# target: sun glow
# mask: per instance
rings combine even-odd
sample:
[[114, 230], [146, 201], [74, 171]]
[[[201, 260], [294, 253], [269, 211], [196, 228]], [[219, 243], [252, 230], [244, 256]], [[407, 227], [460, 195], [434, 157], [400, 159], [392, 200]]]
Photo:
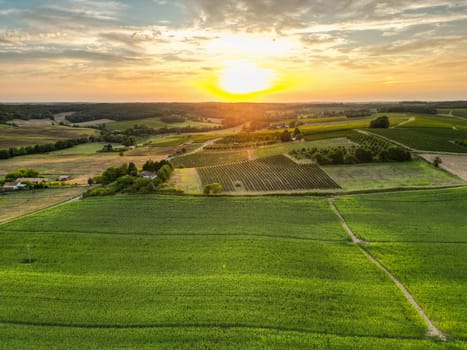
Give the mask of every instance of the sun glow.
[[230, 94], [236, 94], [241, 95], [254, 93], [270, 89], [274, 86], [276, 75], [274, 71], [270, 69], [262, 68], [253, 63], [247, 62], [232, 62], [225, 65], [225, 68], [220, 72], [219, 83], [219, 88]]

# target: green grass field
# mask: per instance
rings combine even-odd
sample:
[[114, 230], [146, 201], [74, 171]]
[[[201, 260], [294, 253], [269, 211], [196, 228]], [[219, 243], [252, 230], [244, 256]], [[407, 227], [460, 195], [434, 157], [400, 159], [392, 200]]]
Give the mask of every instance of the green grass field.
[[[96, 142], [94, 143], [88, 143], [79, 145], [69, 148], [57, 151], [51, 152], [50, 151], [50, 155], [56, 156], [71, 155], [95, 155], [98, 151], [102, 150], [103, 146], [109, 144], [104, 142]], [[112, 143], [113, 148], [124, 147], [123, 145], [115, 143]]]
[[356, 235], [372, 243], [366, 248], [371, 253], [399, 278], [422, 306], [434, 323], [443, 329], [448, 335], [462, 339], [467, 339], [466, 307], [467, 303], [467, 265], [465, 257], [467, 256], [467, 222], [465, 214], [467, 210], [467, 187], [456, 189], [342, 197], [336, 200], [336, 204]]
[[342, 165], [327, 165], [321, 167], [345, 190], [360, 190], [390, 188], [398, 187], [429, 186], [452, 185], [465, 183], [459, 178], [433, 166], [422, 160], [414, 160], [409, 162], [370, 163], [366, 164]]
[[280, 143], [275, 145], [262, 147], [258, 148], [254, 152], [255, 157], [260, 158], [268, 157], [278, 155], [285, 153], [288, 153], [293, 150], [299, 150], [303, 148], [309, 148], [313, 147], [322, 148], [343, 146], [344, 147], [349, 147], [353, 143], [346, 138], [341, 137], [339, 138], [333, 138], [313, 141], [309, 141], [288, 143]]
[[204, 151], [188, 155], [182, 156], [177, 157], [172, 160], [172, 163], [177, 166], [182, 165], [186, 167], [200, 167], [218, 165], [231, 163], [244, 161], [248, 160], [248, 152], [245, 150], [241, 150], [239, 151]]
[[467, 109], [457, 108], [459, 109], [442, 109], [437, 112], [444, 114], [449, 114], [451, 111], [453, 115], [462, 117], [467, 118]]
[[[16, 347], [46, 348], [52, 341], [56, 345], [110, 347], [122, 339], [121, 346], [132, 348], [182, 346], [194, 348], [218, 347], [275, 348], [326, 346], [348, 348], [448, 348], [424, 338], [426, 330], [421, 320], [390, 279], [351, 244], [325, 199], [302, 197], [208, 198], [146, 195], [94, 198], [75, 202], [1, 226], [0, 243], [2, 247], [0, 327], [3, 343]], [[28, 265], [27, 244], [34, 263]], [[450, 342], [451, 349], [463, 345]]]
[[414, 121], [411, 122], [394, 129], [369, 129], [367, 130], [389, 138], [416, 149], [430, 151], [439, 151], [463, 153], [467, 153], [467, 148], [451, 142], [458, 139], [463, 140], [467, 139], [467, 122], [456, 118], [435, 116], [417, 115]]
[[[318, 125], [311, 125], [303, 126], [299, 127], [301, 131], [305, 136], [308, 141], [308, 135], [319, 133], [336, 132], [340, 130], [350, 130], [358, 128], [366, 128], [369, 126], [371, 118], [367, 118], [365, 119], [355, 119], [357, 120], [350, 119], [346, 121], [340, 122], [331, 122], [326, 124]], [[404, 115], [402, 116], [397, 115], [393, 116], [389, 115], [390, 126], [393, 126], [408, 119], [408, 117]]]
[[406, 350], [418, 350], [465, 349], [465, 344], [460, 341], [445, 344], [428, 340], [406, 339], [397, 339], [374, 337], [354, 337], [260, 328], [238, 327], [179, 327], [175, 326], [167, 327], [109, 328], [75, 328], [1, 324], [0, 331], [2, 335], [2, 344], [7, 348], [17, 349], [21, 348], [48, 349], [114, 349], [118, 348], [133, 349], [199, 349], [225, 349], [230, 350], [245, 349], [249, 350], [266, 349], [339, 349], [365, 350], [369, 349]]
[[14, 147], [29, 146], [39, 144], [43, 144], [54, 143], [58, 140], [78, 138], [99, 134], [96, 130], [87, 128], [75, 128], [60, 126], [44, 126], [39, 128], [35, 127], [28, 127], [2, 128], [0, 132], [0, 149], [6, 149], [10, 147]]
[[350, 222], [351, 226], [360, 237], [368, 241], [441, 242], [467, 242], [467, 221], [464, 215], [467, 211], [467, 187], [454, 189], [392, 193], [340, 197], [336, 202], [344, 217]]
[[171, 128], [194, 127], [216, 127], [221, 125], [221, 124], [210, 122], [200, 122], [192, 121], [188, 120], [182, 123], [166, 123], [160, 120], [160, 118], [147, 118], [143, 119], [140, 119], [124, 121], [111, 122], [106, 124], [106, 128], [110, 130], [118, 130], [122, 131], [131, 128], [135, 125], [145, 125], [145, 126], [157, 129], [166, 127]]

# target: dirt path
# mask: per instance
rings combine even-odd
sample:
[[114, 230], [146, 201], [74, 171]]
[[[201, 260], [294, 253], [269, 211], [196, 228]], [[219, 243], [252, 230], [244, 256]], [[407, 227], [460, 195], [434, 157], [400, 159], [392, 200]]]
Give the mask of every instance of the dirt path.
[[247, 150], [248, 158], [249, 161], [256, 160], [256, 156], [254, 154], [254, 150], [250, 149]]
[[361, 247], [359, 247], [364, 254], [375, 264], [384, 272], [386, 273], [402, 292], [406, 298], [409, 303], [414, 307], [425, 322], [425, 323], [428, 328], [427, 335], [431, 337], [437, 337], [443, 341], [446, 341], [446, 337], [444, 333], [434, 325], [421, 307], [410, 293], [400, 281], [383, 265], [365, 249]]
[[446, 341], [446, 337], [444, 333], [434, 325], [420, 305], [417, 302], [404, 285], [380, 262], [369, 252], [360, 244], [364, 243], [368, 244], [368, 242], [362, 240], [356, 237], [335, 205], [333, 199], [329, 198], [329, 203], [332, 209], [336, 215], [339, 219], [342, 225], [351, 238], [353, 243], [357, 245], [362, 252], [366, 255], [368, 259], [381, 269], [396, 285], [403, 293], [407, 300], [416, 310], [423, 319], [428, 329], [426, 334], [431, 337], [438, 337], [441, 341]]
[[[219, 138], [214, 138], [216, 139], [212, 139], [205, 142], [197, 148], [192, 151], [188, 152], [183, 154], [183, 156], [194, 154], [200, 152], [206, 147], [214, 143], [219, 140], [221, 139]], [[170, 160], [179, 156], [172, 156], [174, 157], [169, 157], [166, 159]]]
[[328, 201], [333, 211], [338, 218], [341, 224], [345, 230], [349, 235], [351, 238], [353, 243], [356, 244], [367, 244], [369, 243], [356, 237], [335, 205], [334, 202], [333, 198], [329, 198]]
[[391, 127], [392, 128], [396, 128], [398, 127], [414, 121], [415, 121], [415, 117], [410, 117], [408, 120], [401, 122], [396, 125]]
[[449, 114], [436, 114], [439, 116], [445, 117], [449, 117], [459, 119], [464, 121], [467, 120], [467, 118], [460, 116], [452, 114], [452, 109]]

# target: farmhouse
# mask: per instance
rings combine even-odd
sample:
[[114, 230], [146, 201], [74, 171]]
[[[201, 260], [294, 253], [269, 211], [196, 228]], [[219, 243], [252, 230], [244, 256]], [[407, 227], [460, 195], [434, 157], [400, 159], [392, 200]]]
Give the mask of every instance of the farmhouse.
[[70, 176], [66, 175], [62, 175], [57, 177], [57, 181], [68, 181], [72, 178]]
[[12, 191], [26, 188], [28, 185], [25, 183], [30, 183], [35, 184], [44, 183], [49, 181], [49, 179], [45, 178], [28, 178], [24, 177], [22, 178], [18, 178], [13, 182], [6, 182], [3, 186], [3, 190], [10, 191]]
[[139, 175], [142, 177], [150, 179], [153, 179], [157, 177], [157, 174], [155, 172], [149, 171], [142, 171]]
[[47, 178], [17, 178], [15, 181], [15, 183], [20, 184], [26, 182], [30, 182], [34, 184], [42, 183], [47, 182], [49, 182], [49, 179]]

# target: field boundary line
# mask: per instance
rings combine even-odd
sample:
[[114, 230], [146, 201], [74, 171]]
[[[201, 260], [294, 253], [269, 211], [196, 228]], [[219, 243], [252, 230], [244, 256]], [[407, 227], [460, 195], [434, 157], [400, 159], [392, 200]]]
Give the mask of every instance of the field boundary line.
[[367, 257], [372, 262], [378, 267], [389, 277], [402, 292], [409, 303], [415, 308], [418, 313], [423, 319], [425, 323], [428, 328], [427, 335], [431, 337], [438, 337], [441, 341], [446, 341], [446, 335], [438, 328], [434, 325], [423, 309], [418, 303], [413, 296], [397, 277], [390, 271], [366, 249], [359, 243], [364, 243], [359, 239], [357, 238], [335, 205], [332, 198], [330, 198], [329, 201], [331, 207], [335, 213], [344, 228], [349, 235], [352, 239], [352, 241]]
[[55, 322], [41, 322], [19, 321], [0, 320], [0, 324], [14, 325], [19, 326], [47, 327], [66, 328], [99, 329], [140, 329], [163, 328], [171, 329], [172, 328], [202, 328], [238, 329], [261, 330], [267, 330], [285, 332], [292, 332], [319, 335], [325, 335], [343, 337], [356, 338], [395, 339], [401, 339], [422, 341], [426, 339], [415, 336], [403, 336], [352, 334], [337, 333], [300, 328], [292, 328], [277, 326], [260, 326], [244, 324], [172, 324], [168, 323], [154, 324], [130, 324], [126, 325], [120, 324], [63, 324]]
[[[116, 232], [69, 231], [64, 232], [62, 231], [28, 231], [28, 233], [39, 234], [58, 234], [62, 235], [71, 234], [85, 235], [120, 236], [127, 236], [131, 237], [138, 236], [158, 238], [185, 237], [195, 238], [208, 237], [215, 237], [250, 238], [252, 237], [270, 239], [300, 241], [311, 241], [327, 243], [335, 243], [342, 244], [348, 242], [345, 236], [335, 239], [327, 239], [307, 237], [303, 237], [279, 235], [255, 234], [234, 233], [230, 234], [214, 233], [193, 234], [179, 233], [155, 234], [138, 232], [134, 233]], [[3, 233], [20, 233], [25, 232], [24, 230], [4, 230]]]

